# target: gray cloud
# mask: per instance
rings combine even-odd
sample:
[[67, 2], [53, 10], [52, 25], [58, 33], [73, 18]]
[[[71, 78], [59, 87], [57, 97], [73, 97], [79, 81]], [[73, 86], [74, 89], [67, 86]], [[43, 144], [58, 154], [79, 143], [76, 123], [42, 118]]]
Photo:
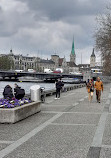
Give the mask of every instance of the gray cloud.
[[61, 0], [57, 1], [53, 0], [45, 0], [47, 1], [41, 0], [25, 0], [30, 8], [31, 9], [37, 11], [37, 10], [41, 10], [41, 12], [45, 15], [43, 16], [48, 16], [50, 19], [55, 20], [60, 20], [61, 18], [73, 16], [76, 17], [74, 16], [87, 15], [92, 15], [96, 14], [101, 11], [104, 7], [105, 6], [101, 4], [104, 4], [104, 1], [100, 0], [96, 1], [98, 0], [75, 0], [77, 1], [73, 0]]
[[88, 54], [91, 54], [94, 43], [93, 35], [96, 23], [95, 18], [99, 13], [103, 13], [104, 8], [107, 3], [104, 3], [104, 0], [60, 0], [58, 1], [52, 0], [9, 0], [1, 0], [0, 7], [0, 48], [7, 50], [12, 46], [16, 50], [19, 52], [22, 52], [30, 54], [43, 54], [43, 56], [48, 57], [55, 52], [61, 56], [66, 56], [68, 60], [70, 54], [73, 35], [75, 39], [75, 47], [77, 55], [77, 61], [80, 62], [80, 53], [82, 52], [87, 55], [84, 59], [84, 63], [89, 61]]

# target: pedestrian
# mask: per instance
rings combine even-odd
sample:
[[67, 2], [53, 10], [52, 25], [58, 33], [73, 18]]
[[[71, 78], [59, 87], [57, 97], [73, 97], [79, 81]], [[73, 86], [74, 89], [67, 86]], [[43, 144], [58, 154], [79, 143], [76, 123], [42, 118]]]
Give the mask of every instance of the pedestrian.
[[62, 80], [61, 83], [62, 81], [61, 92], [64, 92], [65, 91], [64, 82]]
[[60, 92], [63, 85], [61, 81], [61, 79], [60, 79], [58, 80], [57, 80], [55, 84], [56, 86], [56, 98], [54, 99], [60, 99]]
[[7, 99], [11, 100], [13, 97], [13, 91], [11, 86], [10, 85], [6, 85], [4, 89], [3, 94], [4, 98]]
[[88, 83], [87, 82], [87, 87], [86, 87], [88, 92], [88, 96], [89, 102], [92, 101], [93, 97], [94, 87], [94, 85], [91, 79], [90, 79]]
[[97, 81], [96, 81], [94, 86], [96, 90], [96, 96], [97, 102], [101, 103], [100, 102], [101, 92], [101, 89], [103, 93], [103, 83], [100, 79], [100, 77], [97, 77]]
[[25, 95], [25, 90], [20, 87], [16, 84], [15, 85], [14, 92], [15, 98], [19, 100], [20, 99], [22, 99]]

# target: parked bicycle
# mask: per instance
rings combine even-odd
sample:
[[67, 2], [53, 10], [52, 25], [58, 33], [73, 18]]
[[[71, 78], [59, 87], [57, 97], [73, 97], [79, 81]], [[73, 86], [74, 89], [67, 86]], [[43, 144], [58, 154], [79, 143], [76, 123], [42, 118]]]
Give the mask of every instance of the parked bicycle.
[[41, 92], [40, 96], [42, 104], [43, 103], [45, 102], [45, 94], [44, 89], [46, 88], [42, 87], [40, 89], [40, 94]]

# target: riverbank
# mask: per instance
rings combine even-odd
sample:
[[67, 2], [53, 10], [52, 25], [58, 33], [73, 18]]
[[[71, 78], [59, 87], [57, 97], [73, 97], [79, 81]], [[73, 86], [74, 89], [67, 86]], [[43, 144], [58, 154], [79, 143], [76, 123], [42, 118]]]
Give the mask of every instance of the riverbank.
[[[83, 83], [84, 84], [79, 84], [71, 85], [73, 84], [65, 86], [63, 90], [60, 92], [62, 93], [66, 92], [79, 88], [85, 87], [87, 85]], [[56, 91], [56, 88], [55, 88], [48, 90], [44, 90], [44, 95], [45, 97], [53, 95], [55, 95]], [[26, 94], [25, 97], [30, 98], [30, 94]]]
[[[22, 157], [25, 158], [32, 157], [45, 158], [50, 158], [54, 157], [61, 158], [70, 158], [68, 157], [74, 158], [78, 157], [79, 158], [85, 158], [98, 157], [102, 158], [105, 157], [110, 158], [111, 152], [111, 125], [110, 127], [111, 121], [111, 108], [108, 108], [109, 112], [104, 111], [108, 97], [111, 84], [105, 84], [104, 87], [104, 91], [102, 95], [100, 104], [96, 102], [96, 96], [94, 91], [94, 97], [92, 103], [88, 103], [88, 94], [85, 87], [72, 90], [61, 94], [61, 98], [58, 100], [54, 100], [55, 96], [51, 96], [46, 98], [46, 102], [41, 106], [41, 112], [29, 117], [26, 119], [19, 122], [15, 124], [0, 124], [1, 137], [0, 144], [0, 158], [6, 157], [9, 158], [18, 158]], [[99, 148], [97, 144], [95, 144], [99, 142]]]

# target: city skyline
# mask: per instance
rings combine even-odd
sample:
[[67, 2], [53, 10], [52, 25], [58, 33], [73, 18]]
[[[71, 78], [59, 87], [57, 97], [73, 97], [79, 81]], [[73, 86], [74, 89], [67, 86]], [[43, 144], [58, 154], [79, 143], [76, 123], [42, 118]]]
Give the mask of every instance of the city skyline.
[[[76, 57], [76, 62], [77, 64], [81, 63], [81, 53], [82, 55], [82, 63], [89, 63], [90, 58], [94, 45], [94, 39], [93, 37], [96, 26], [96, 17], [100, 14], [104, 14], [106, 6], [109, 4], [109, 0], [106, 1], [102, 0], [78, 0], [76, 1], [72, 0], [66, 1], [68, 0], [60, 0], [59, 2], [52, 0], [46, 0], [48, 1], [40, 0], [23, 0], [25, 1], [19, 0], [1, 0], [0, 7], [0, 53], [9, 53], [9, 50], [12, 48], [14, 52], [18, 54], [24, 52], [23, 56], [29, 54], [32, 56], [39, 56], [43, 58], [50, 58], [51, 54], [58, 54], [61, 58], [65, 56], [68, 61], [71, 52], [73, 36], [74, 36], [74, 40]], [[99, 56], [96, 52], [97, 60], [99, 60]]]

